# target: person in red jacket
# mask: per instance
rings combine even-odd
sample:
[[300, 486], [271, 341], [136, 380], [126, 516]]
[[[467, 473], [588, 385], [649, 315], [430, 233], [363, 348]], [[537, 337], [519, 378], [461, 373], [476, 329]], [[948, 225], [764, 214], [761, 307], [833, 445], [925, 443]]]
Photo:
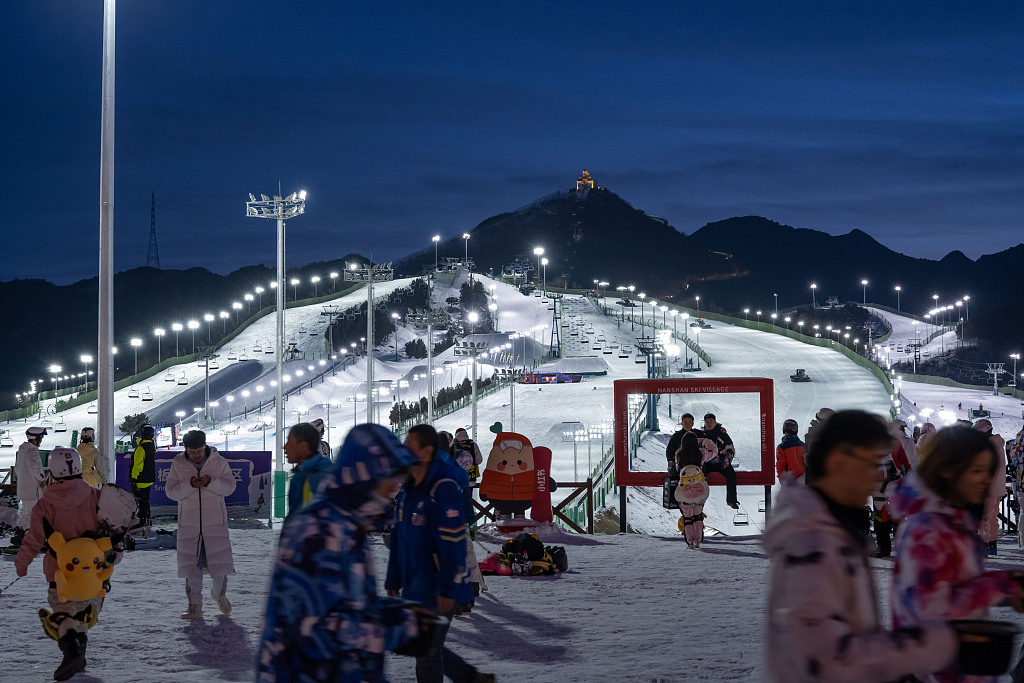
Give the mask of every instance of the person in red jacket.
[[786, 419], [783, 424], [783, 437], [776, 450], [776, 469], [780, 482], [785, 476], [802, 482], [804, 477], [806, 467], [804, 459], [805, 451], [805, 443], [798, 438], [798, 423], [792, 419]]

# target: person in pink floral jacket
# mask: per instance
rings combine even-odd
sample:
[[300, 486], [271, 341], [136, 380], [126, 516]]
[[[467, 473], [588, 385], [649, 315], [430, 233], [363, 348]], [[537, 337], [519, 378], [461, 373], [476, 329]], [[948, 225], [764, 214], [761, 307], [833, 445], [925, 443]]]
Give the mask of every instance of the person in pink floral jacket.
[[[889, 499], [890, 513], [900, 524], [896, 540], [896, 562], [891, 591], [893, 626], [901, 628], [942, 620], [987, 618], [989, 607], [1007, 602], [1018, 611], [1024, 611], [1024, 604], [1019, 572], [983, 571], [984, 547], [978, 533], [984, 504], [997, 463], [997, 455], [986, 436], [967, 427], [951, 426], [933, 433], [921, 451], [918, 468], [906, 476]], [[996, 678], [961, 674], [954, 663], [924, 680], [940, 683], [965, 682], [995, 682]]]

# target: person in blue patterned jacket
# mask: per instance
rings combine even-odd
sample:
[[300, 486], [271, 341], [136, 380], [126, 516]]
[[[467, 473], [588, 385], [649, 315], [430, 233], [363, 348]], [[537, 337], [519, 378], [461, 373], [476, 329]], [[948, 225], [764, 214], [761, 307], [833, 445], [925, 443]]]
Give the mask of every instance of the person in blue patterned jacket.
[[420, 635], [416, 612], [403, 601], [378, 595], [368, 532], [381, 530], [393, 513], [393, 498], [416, 458], [390, 431], [378, 425], [366, 424], [352, 428], [321, 491], [308, 505], [288, 518], [282, 530], [276, 563], [270, 586], [262, 638], [257, 661], [257, 682], [264, 683], [331, 681], [337, 683], [384, 683], [384, 651], [394, 649]]

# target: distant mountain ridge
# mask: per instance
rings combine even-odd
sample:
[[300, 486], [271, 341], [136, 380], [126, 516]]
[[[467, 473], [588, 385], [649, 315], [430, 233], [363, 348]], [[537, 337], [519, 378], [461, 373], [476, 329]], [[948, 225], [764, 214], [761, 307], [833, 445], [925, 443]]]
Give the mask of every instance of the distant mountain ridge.
[[[937, 262], [892, 251], [860, 229], [838, 236], [811, 229], [790, 227], [759, 216], [736, 217], [709, 223], [686, 236], [662, 218], [650, 216], [609, 190], [597, 187], [581, 191], [558, 191], [515, 210], [489, 217], [470, 230], [468, 245], [458, 234], [437, 244], [440, 256], [463, 256], [467, 249], [478, 271], [498, 274], [518, 256], [537, 266], [536, 246], [544, 248], [548, 284], [591, 289], [595, 280], [609, 282], [605, 289], [614, 296], [616, 287], [631, 285], [651, 298], [693, 307], [699, 294], [701, 307], [736, 314], [745, 307], [772, 311], [777, 293], [780, 310], [811, 303], [810, 283], [818, 284], [814, 297], [821, 303], [829, 296], [860, 302], [864, 296], [861, 280], [867, 279], [867, 301], [896, 306], [895, 284], [901, 285], [900, 308], [920, 314], [933, 306], [932, 294], [939, 294], [941, 304], [970, 293], [972, 332], [991, 342], [999, 353], [1024, 339], [1024, 281], [1018, 275], [1024, 262], [1024, 244], [973, 261], [957, 250]], [[46, 366], [62, 361], [65, 373], [80, 372], [79, 355], [95, 352], [97, 280], [93, 278], [62, 287], [42, 280], [0, 281], [0, 300], [4, 301], [9, 326], [0, 339], [0, 409], [12, 406], [13, 393], [23, 391], [31, 378], [44, 380], [40, 388], [51, 388]], [[263, 306], [271, 304], [273, 269], [263, 266], [248, 266], [222, 276], [200, 268], [173, 272], [140, 267], [115, 276], [115, 338], [127, 347], [127, 338], [138, 335], [149, 340], [140, 351], [140, 369], [156, 359], [152, 328], [217, 313], [260, 283], [265, 287]], [[433, 267], [435, 252], [433, 245], [394, 262], [396, 276], [415, 276]], [[367, 261], [364, 256], [349, 255], [288, 270], [288, 277], [340, 270], [351, 260]], [[164, 358], [173, 347], [173, 332], [163, 338]], [[544, 269], [530, 273], [539, 283]], [[61, 321], [48, 329], [44, 320]], [[324, 278], [321, 293], [331, 284]]]

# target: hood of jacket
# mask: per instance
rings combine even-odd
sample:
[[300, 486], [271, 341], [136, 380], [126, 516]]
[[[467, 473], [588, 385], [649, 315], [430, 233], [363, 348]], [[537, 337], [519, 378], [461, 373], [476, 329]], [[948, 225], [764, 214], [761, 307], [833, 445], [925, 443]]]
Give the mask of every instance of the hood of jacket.
[[355, 427], [350, 431], [339, 450], [337, 460], [332, 466], [320, 492], [314, 500], [326, 500], [350, 509], [356, 509], [371, 498], [374, 490], [382, 480], [405, 472], [417, 462], [416, 456], [407, 448], [386, 428], [373, 424], [363, 424]]
[[889, 493], [888, 502], [890, 516], [898, 523], [912, 515], [924, 513], [935, 513], [949, 517], [958, 525], [967, 530], [976, 531], [979, 527], [980, 520], [967, 509], [956, 508], [930, 490], [917, 473], [912, 471], [900, 480], [896, 488]]

